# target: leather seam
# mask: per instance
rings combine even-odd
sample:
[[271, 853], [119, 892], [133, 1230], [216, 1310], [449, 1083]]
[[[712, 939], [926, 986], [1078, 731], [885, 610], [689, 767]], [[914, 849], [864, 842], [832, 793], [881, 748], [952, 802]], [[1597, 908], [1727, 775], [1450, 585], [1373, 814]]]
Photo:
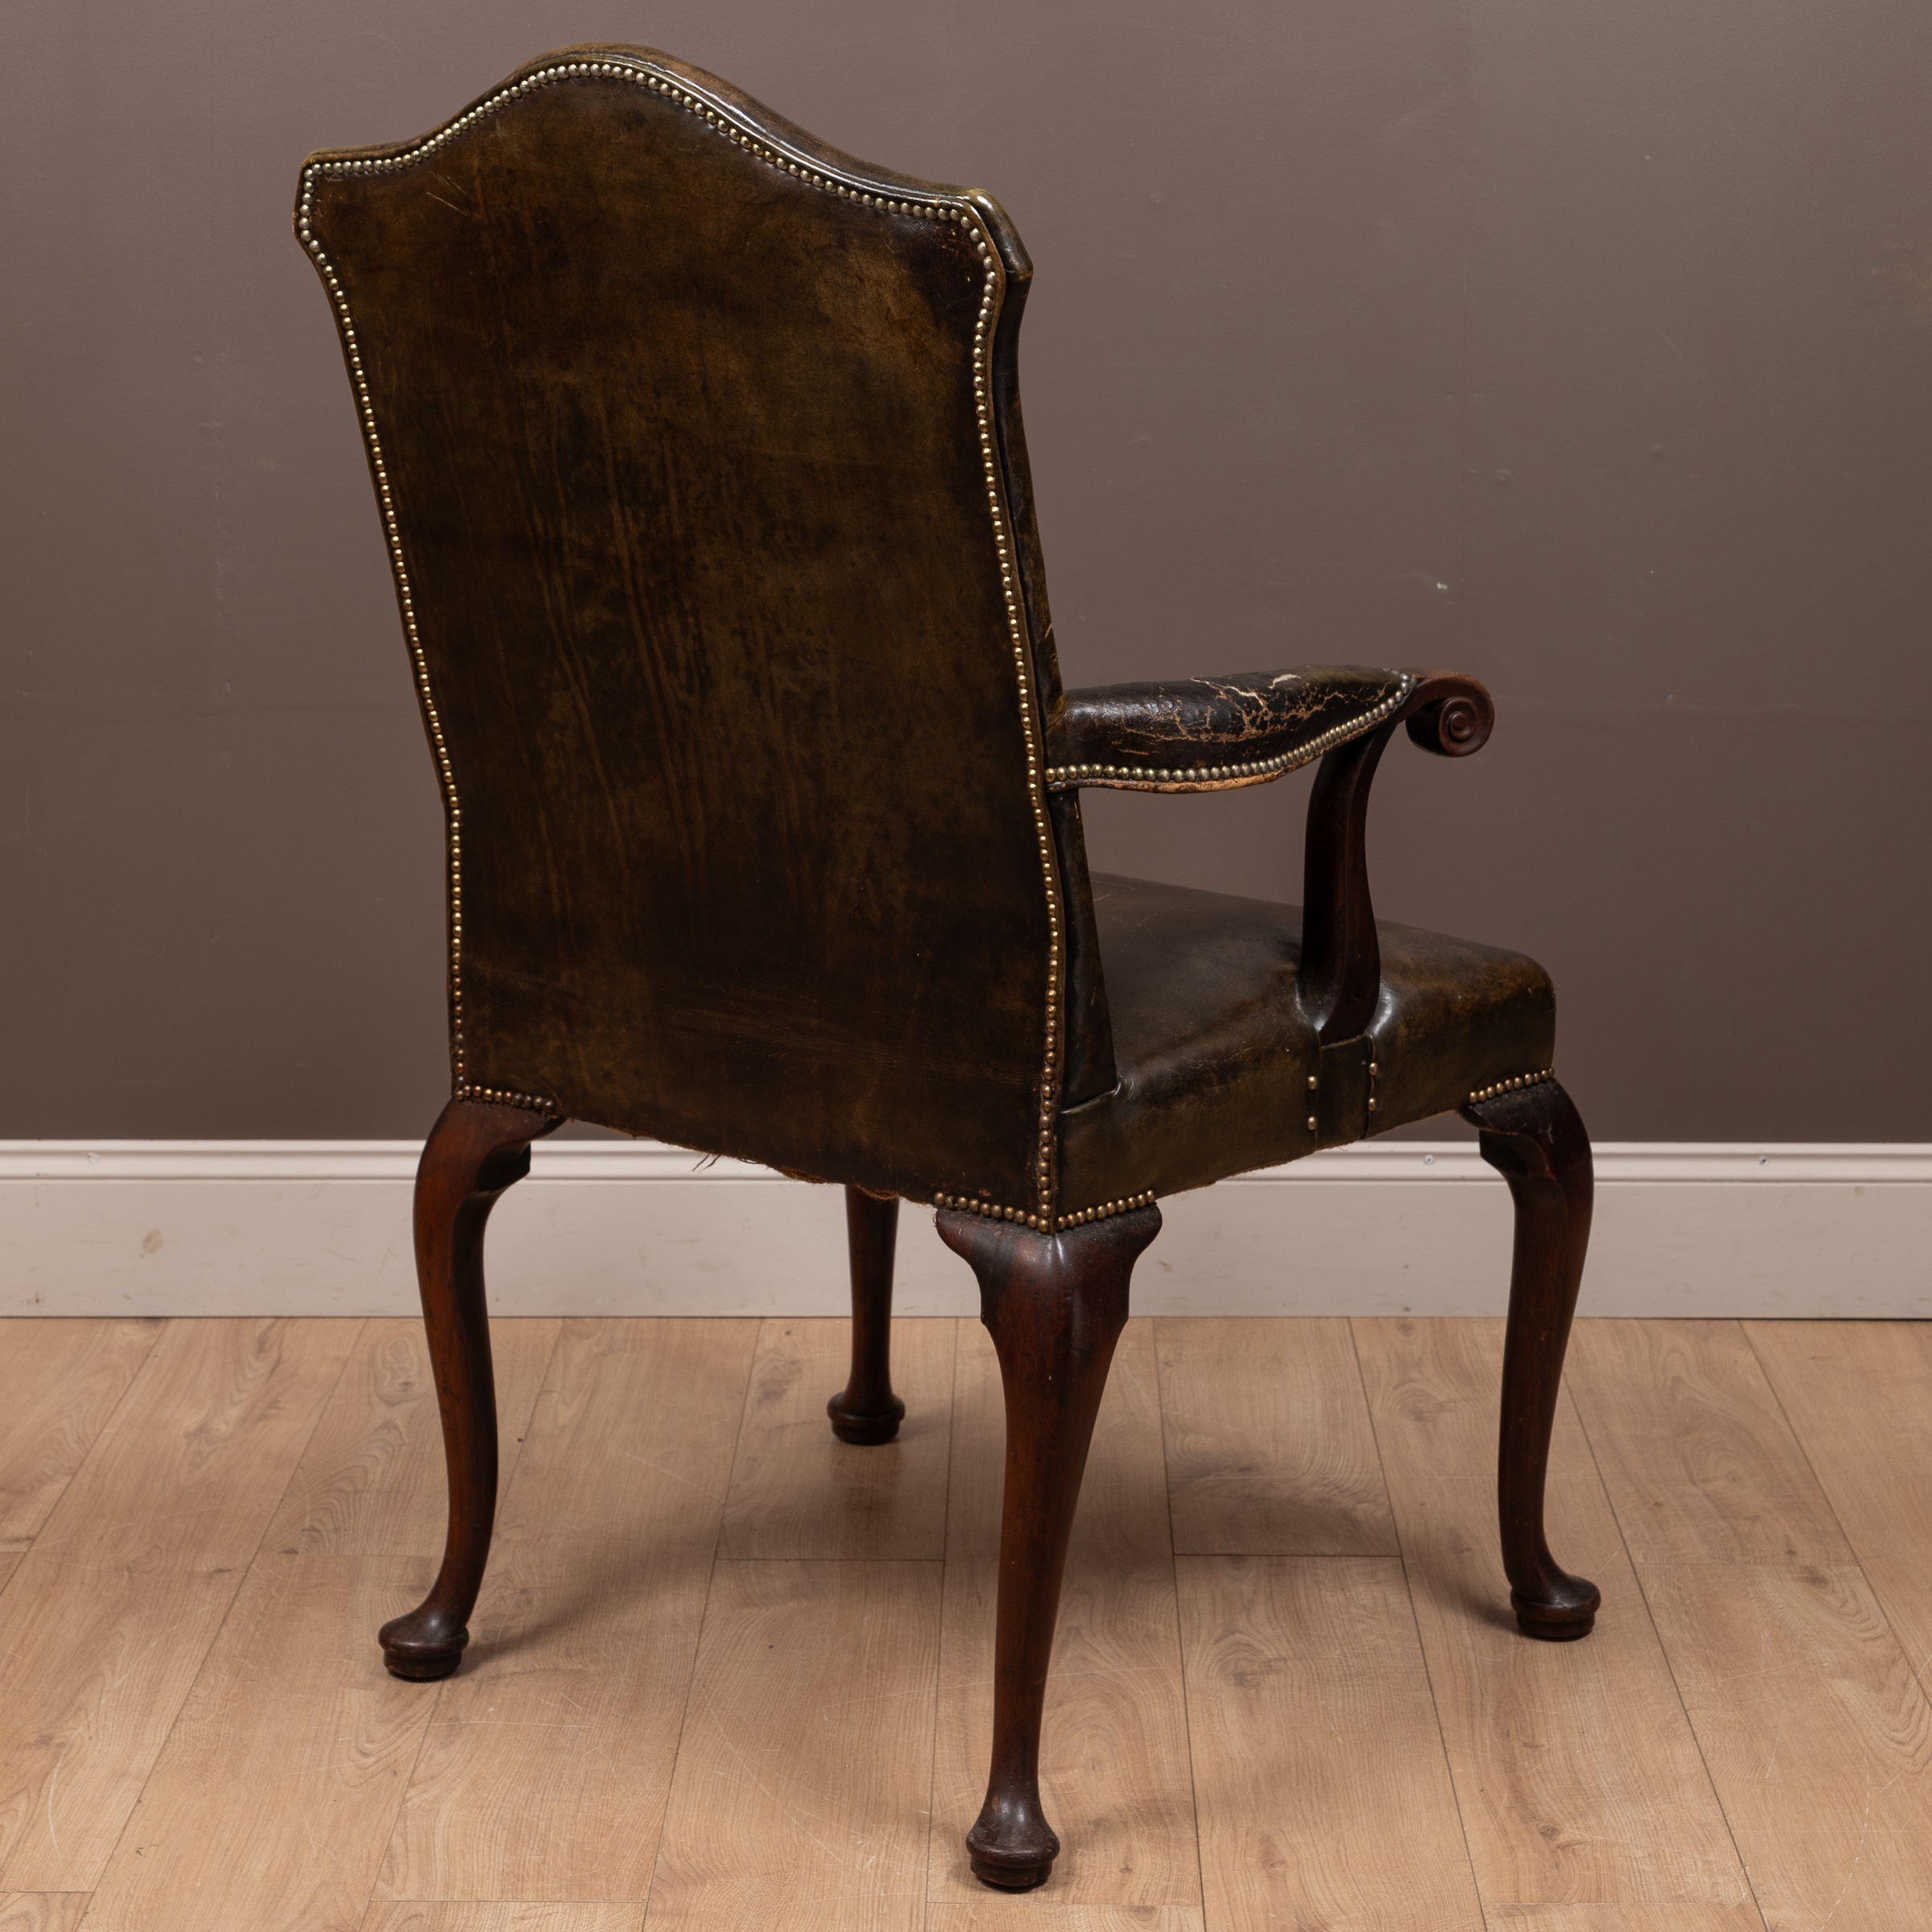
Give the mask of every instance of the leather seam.
[[[376, 487], [405, 633], [445, 802], [447, 835], [446, 857], [449, 913], [449, 985], [453, 1097], [460, 1100], [493, 1097], [498, 1090], [473, 1088], [467, 1079], [461, 973], [461, 808], [460, 795], [416, 620], [412, 590], [383, 452], [352, 313], [345, 290], [311, 224], [316, 180], [324, 171], [347, 171], [312, 163], [303, 169], [297, 235], [315, 263], [337, 314], [356, 397], [360, 422]], [[507, 1104], [530, 1104], [534, 1111], [559, 1112], [552, 1102], [521, 1094]]]
[[1052, 830], [1047, 811], [1042, 750], [1030, 669], [1030, 638], [1015, 568], [1015, 547], [1000, 480], [991, 391], [993, 339], [1005, 275], [989, 232], [972, 211], [961, 209], [960, 220], [971, 229], [987, 277], [974, 336], [974, 404], [1008, 628], [1013, 654], [1021, 720], [1026, 745], [1029, 799], [1041, 862], [1049, 931], [1044, 1049], [1038, 1118], [1034, 1209], [1011, 1216], [1039, 1232], [1051, 1231], [1054, 1224], [1055, 1143], [1061, 1059], [1061, 975], [1063, 952], [1061, 908]]

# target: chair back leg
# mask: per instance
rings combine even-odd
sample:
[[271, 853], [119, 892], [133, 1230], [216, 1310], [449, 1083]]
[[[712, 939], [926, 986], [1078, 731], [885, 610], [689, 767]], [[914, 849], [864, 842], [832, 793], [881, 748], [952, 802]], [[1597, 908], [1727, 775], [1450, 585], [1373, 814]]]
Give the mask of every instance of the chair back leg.
[[508, 1106], [452, 1099], [431, 1132], [419, 1163], [415, 1191], [415, 1240], [419, 1285], [441, 1416], [448, 1473], [449, 1509], [445, 1551], [435, 1585], [420, 1606], [383, 1625], [378, 1634], [386, 1669], [398, 1678], [433, 1681], [454, 1673], [469, 1637], [467, 1621], [480, 1589], [490, 1542], [497, 1485], [497, 1435], [483, 1269], [485, 1224], [498, 1196], [530, 1170], [530, 1143], [562, 1123], [543, 1115]]
[[1038, 1763], [1044, 1697], [1067, 1546], [1088, 1448], [1116, 1343], [1126, 1319], [1133, 1265], [1161, 1228], [1160, 1211], [1151, 1206], [1051, 1236], [948, 1209], [936, 1216], [940, 1236], [973, 1266], [982, 1292], [982, 1319], [991, 1333], [1001, 1365], [1006, 1414], [1006, 1448], [997, 1603], [992, 1764], [985, 1805], [966, 1841], [973, 1872], [985, 1884], [1025, 1890], [1045, 1881], [1060, 1847], [1040, 1805]]
[[851, 1186], [845, 1191], [852, 1307], [851, 1368], [847, 1387], [829, 1399], [828, 1410], [834, 1432], [844, 1442], [857, 1445], [881, 1444], [894, 1439], [906, 1411], [890, 1385], [890, 1330], [898, 1199], [878, 1198]]
[[1563, 1571], [1550, 1553], [1543, 1524], [1546, 1476], [1564, 1356], [1584, 1264], [1592, 1211], [1593, 1172], [1589, 1139], [1572, 1101], [1554, 1078], [1463, 1108], [1463, 1117], [1480, 1129], [1480, 1155], [1506, 1179], [1515, 1207], [1515, 1238], [1502, 1384], [1497, 1492], [1503, 1555], [1518, 1624], [1526, 1635], [1546, 1641], [1571, 1641], [1589, 1633], [1601, 1598], [1596, 1584]]

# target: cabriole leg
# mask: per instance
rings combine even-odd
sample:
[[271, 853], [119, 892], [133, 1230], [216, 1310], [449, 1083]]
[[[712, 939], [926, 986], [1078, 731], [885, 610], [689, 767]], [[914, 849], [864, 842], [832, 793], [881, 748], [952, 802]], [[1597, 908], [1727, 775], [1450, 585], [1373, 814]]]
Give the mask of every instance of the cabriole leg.
[[1504, 1561], [1519, 1626], [1526, 1635], [1550, 1641], [1576, 1639], [1589, 1633], [1601, 1598], [1595, 1584], [1564, 1572], [1549, 1552], [1543, 1525], [1546, 1476], [1564, 1356], [1584, 1263], [1591, 1217], [1593, 1179], [1589, 1137], [1570, 1098], [1553, 1079], [1463, 1108], [1463, 1117], [1480, 1129], [1480, 1154], [1506, 1179], [1515, 1207], [1515, 1239], [1502, 1385], [1498, 1496]]
[[1023, 1890], [1045, 1882], [1060, 1846], [1040, 1806], [1038, 1763], [1044, 1696], [1067, 1546], [1088, 1447], [1113, 1350], [1126, 1318], [1132, 1267], [1162, 1226], [1159, 1209], [1150, 1207], [1050, 1236], [952, 1210], [939, 1212], [940, 1236], [973, 1266], [982, 1291], [982, 1320], [991, 1332], [1001, 1365], [1006, 1412], [1006, 1451], [997, 1605], [992, 1765], [985, 1805], [967, 1839], [973, 1873], [989, 1885]]
[[398, 1678], [431, 1681], [454, 1673], [468, 1638], [467, 1620], [480, 1589], [490, 1542], [497, 1483], [497, 1426], [483, 1269], [485, 1224], [498, 1195], [530, 1170], [530, 1143], [561, 1124], [541, 1114], [507, 1106], [452, 1099], [431, 1132], [419, 1163], [415, 1191], [415, 1241], [419, 1283], [440, 1410], [448, 1471], [449, 1510], [445, 1552], [435, 1585], [419, 1608], [386, 1624], [378, 1633], [386, 1669]]
[[857, 1445], [884, 1444], [896, 1437], [906, 1407], [890, 1386], [890, 1330], [895, 1245], [899, 1203], [897, 1199], [881, 1199], [849, 1186], [845, 1190], [852, 1305], [851, 1367], [848, 1385], [827, 1403], [833, 1430], [842, 1441]]

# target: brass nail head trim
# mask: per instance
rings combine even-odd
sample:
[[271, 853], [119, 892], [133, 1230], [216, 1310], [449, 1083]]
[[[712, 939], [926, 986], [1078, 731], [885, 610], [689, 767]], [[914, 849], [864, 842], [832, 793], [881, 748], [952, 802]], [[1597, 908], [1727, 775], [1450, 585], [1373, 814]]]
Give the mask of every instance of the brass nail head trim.
[[1466, 1104], [1476, 1104], [1507, 1092], [1520, 1090], [1554, 1079], [1554, 1068], [1546, 1068], [1537, 1071], [1497, 1081], [1481, 1089], [1471, 1092]]

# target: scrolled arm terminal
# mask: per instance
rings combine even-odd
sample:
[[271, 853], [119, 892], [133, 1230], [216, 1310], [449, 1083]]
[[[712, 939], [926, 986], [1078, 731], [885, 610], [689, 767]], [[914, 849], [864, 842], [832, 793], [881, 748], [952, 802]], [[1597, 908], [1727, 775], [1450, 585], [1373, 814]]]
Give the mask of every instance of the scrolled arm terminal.
[[1439, 671], [1412, 672], [1414, 687], [1401, 712], [1410, 741], [1435, 755], [1458, 758], [1472, 755], [1486, 744], [1494, 727], [1494, 703], [1484, 686], [1463, 674]]

